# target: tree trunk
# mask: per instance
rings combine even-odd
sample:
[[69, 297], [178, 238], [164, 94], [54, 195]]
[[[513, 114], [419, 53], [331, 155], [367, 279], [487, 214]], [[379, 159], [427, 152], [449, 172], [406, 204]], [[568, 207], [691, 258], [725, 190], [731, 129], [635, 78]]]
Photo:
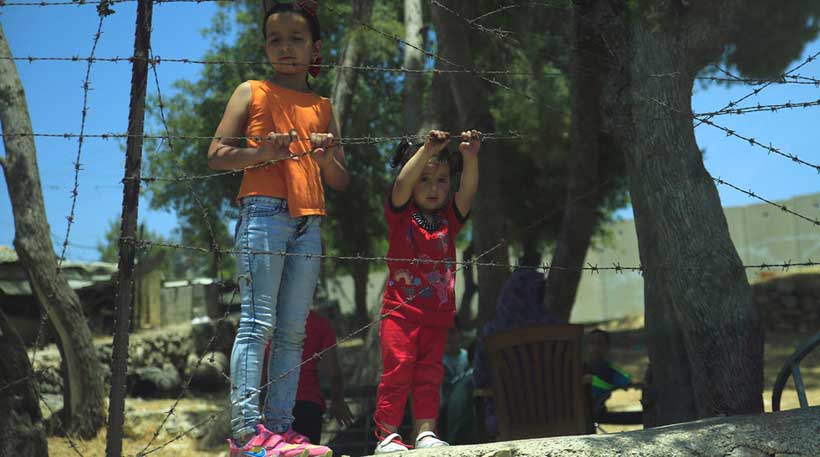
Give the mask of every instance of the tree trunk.
[[[50, 237], [50, 229], [46, 217], [33, 136], [3, 136], [6, 154], [2, 163], [14, 215], [15, 229], [14, 245], [21, 262], [25, 266], [34, 295], [45, 310], [59, 338], [61, 353], [67, 369], [64, 392], [64, 408], [61, 416], [63, 432], [88, 439], [95, 436], [104, 419], [103, 402], [104, 388], [101, 368], [93, 345], [90, 331], [77, 296], [57, 269], [57, 263]], [[1, 60], [0, 66], [0, 120], [5, 133], [31, 134], [32, 130], [23, 88], [13, 61]], [[0, 54], [11, 55], [4, 33], [0, 27]]]
[[355, 315], [358, 322], [367, 322], [368, 318], [367, 295], [367, 290], [369, 274], [369, 262], [361, 261], [357, 261], [352, 264], [352, 276], [354, 288]]
[[[405, 132], [417, 132], [422, 126], [423, 107], [421, 102], [424, 89], [424, 82], [420, 73], [405, 73], [403, 89], [403, 115]], [[424, 35], [422, 0], [404, 0], [404, 11], [405, 41], [418, 48], [424, 49], [425, 44]], [[404, 46], [403, 67], [409, 70], [419, 70], [423, 68], [423, 52], [410, 46]]]
[[569, 321], [580, 280], [586, 254], [600, 218], [600, 207], [604, 193], [601, 184], [599, 165], [602, 146], [601, 137], [601, 110], [602, 77], [605, 73], [603, 44], [594, 19], [599, 1], [593, 0], [577, 0], [574, 9], [574, 45], [570, 53], [571, 119], [571, 148], [568, 160], [567, 195], [560, 231], [556, 241], [551, 266], [556, 267], [549, 270], [545, 285], [544, 304], [555, 317], [563, 321]]
[[[347, 68], [338, 68], [332, 95], [332, 100], [342, 127], [347, 124], [347, 119], [350, 115], [352, 99], [356, 89], [358, 74], [358, 70]], [[354, 282], [355, 309], [356, 317], [361, 320], [367, 318], [367, 279], [369, 272], [369, 262], [356, 262], [351, 269]], [[339, 59], [342, 66], [347, 67], [360, 65], [364, 57], [360, 28], [351, 23], [349, 29], [349, 36]], [[369, 21], [372, 15], [373, 0], [353, 0], [351, 18], [357, 21]], [[344, 134], [344, 127], [341, 132]]]
[[612, 98], [607, 102], [614, 120], [611, 130], [621, 134], [620, 143], [625, 148], [641, 263], [644, 268], [646, 321], [656, 418], [658, 425], [721, 414], [741, 414], [763, 411], [763, 340], [760, 312], [751, 300], [750, 289], [742, 263], [732, 243], [715, 185], [704, 167], [691, 122], [691, 96], [696, 72], [721, 55], [725, 18], [740, 2], [698, 3], [690, 8], [671, 2], [651, 5], [652, 12], [633, 9], [620, 36], [607, 36], [607, 42], [616, 44], [617, 59], [623, 64], [618, 79], [608, 91]]
[[[350, 108], [358, 77], [358, 70], [347, 68], [337, 68], [337, 73], [332, 94], [332, 100], [342, 126], [346, 124], [346, 120], [350, 112]], [[364, 56], [360, 41], [362, 37], [360, 30], [356, 25], [351, 23], [348, 29], [349, 36], [339, 58], [340, 64], [344, 67], [359, 66]], [[351, 18], [356, 21], [369, 21], [372, 15], [373, 0], [353, 0]]]
[[820, 418], [820, 406], [812, 408], [765, 414], [717, 418], [653, 429], [593, 436], [569, 436], [462, 446], [439, 447], [413, 450], [412, 457], [542, 457], [546, 456], [609, 457], [639, 456], [644, 457], [782, 457], [816, 456], [820, 445], [820, 434], [816, 431]]
[[[504, 155], [498, 142], [485, 142], [481, 148], [479, 164], [480, 184], [478, 194], [472, 206], [471, 215], [476, 250], [481, 262], [509, 263], [504, 220], [499, 215], [503, 214], [501, 197], [503, 190], [500, 179], [504, 169]], [[449, 74], [448, 78], [459, 117], [460, 129], [474, 128], [486, 132], [495, 132], [495, 124], [489, 104], [492, 93], [490, 85], [473, 74]], [[473, 67], [471, 45], [480, 46], [482, 42], [471, 43], [468, 39], [471, 31], [460, 19], [434, 5], [432, 9], [432, 16], [442, 48], [440, 55], [448, 60], [464, 67]], [[482, 268], [478, 270], [479, 306], [476, 325], [480, 326], [492, 317], [497, 299], [509, 272], [501, 268]], [[451, 2], [445, 4], [468, 17], [475, 17], [476, 1]], [[486, 39], [486, 35], [482, 34], [480, 39]]]
[[9, 323], [4, 313], [0, 310], [0, 411], [4, 412], [0, 416], [0, 456], [22, 455], [36, 457], [48, 457], [46, 435], [38, 400], [37, 383], [22, 340]]

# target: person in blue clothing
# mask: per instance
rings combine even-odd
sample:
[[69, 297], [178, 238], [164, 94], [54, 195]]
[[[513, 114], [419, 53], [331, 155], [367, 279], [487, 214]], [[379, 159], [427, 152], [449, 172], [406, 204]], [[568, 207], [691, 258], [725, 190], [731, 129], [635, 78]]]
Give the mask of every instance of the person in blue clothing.
[[584, 375], [583, 379], [584, 383], [589, 386], [591, 415], [593, 421], [597, 423], [641, 423], [640, 413], [616, 413], [608, 412], [605, 404], [615, 389], [625, 389], [634, 386], [631, 375], [615, 365], [609, 360], [610, 334], [602, 329], [595, 329], [587, 334], [585, 347], [587, 352], [587, 359], [584, 363], [583, 368]]

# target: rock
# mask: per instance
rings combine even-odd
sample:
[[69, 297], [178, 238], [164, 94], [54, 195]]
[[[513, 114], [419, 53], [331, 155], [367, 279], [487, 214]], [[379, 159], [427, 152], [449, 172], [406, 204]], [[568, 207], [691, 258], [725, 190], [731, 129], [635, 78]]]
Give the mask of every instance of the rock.
[[412, 454], [402, 453], [394, 456], [411, 455], [415, 457], [482, 457], [497, 451], [509, 450], [515, 457], [571, 456], [576, 457], [700, 457], [708, 456], [727, 457], [756, 457], [797, 454], [803, 456], [818, 456], [817, 451], [820, 447], [820, 436], [817, 425], [820, 421], [820, 406], [811, 408], [764, 414], [715, 418], [637, 431], [603, 435], [570, 436], [464, 446], [455, 446], [413, 450]]
[[191, 378], [191, 388], [210, 392], [225, 389], [230, 384], [226, 377], [229, 373], [229, 361], [226, 355], [220, 352], [212, 352], [202, 356], [201, 358], [191, 353], [186, 363], [186, 370]]
[[768, 453], [755, 449], [750, 448], [742, 446], [735, 449], [726, 456], [729, 457], [769, 457]]
[[127, 382], [129, 386], [128, 390], [129, 396], [140, 397], [169, 397], [177, 395], [181, 388], [181, 379], [178, 372], [174, 366], [169, 363], [164, 363], [162, 368], [154, 367], [145, 367], [135, 369], [128, 377]]

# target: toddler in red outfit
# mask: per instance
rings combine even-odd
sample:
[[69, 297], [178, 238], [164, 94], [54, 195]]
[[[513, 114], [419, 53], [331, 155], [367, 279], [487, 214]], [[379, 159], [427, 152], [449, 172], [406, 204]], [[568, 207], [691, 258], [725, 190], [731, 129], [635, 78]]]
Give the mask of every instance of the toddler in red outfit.
[[[455, 312], [455, 240], [466, 220], [478, 183], [478, 151], [480, 147], [480, 133], [474, 130], [462, 132], [459, 146], [460, 158], [445, 149], [451, 138], [448, 133], [432, 129], [421, 148], [415, 150], [406, 142], [400, 147], [393, 165], [403, 165], [387, 197], [385, 212], [389, 233], [388, 258], [397, 259], [388, 261], [389, 275], [384, 295], [380, 331], [383, 371], [377, 394], [375, 419], [379, 441], [375, 454], [409, 450], [396, 432], [401, 422], [408, 394], [412, 394], [416, 448], [448, 445], [435, 435], [443, 371], [442, 359], [448, 330], [452, 325]], [[451, 196], [449, 182], [461, 164], [461, 177], [458, 191]]]

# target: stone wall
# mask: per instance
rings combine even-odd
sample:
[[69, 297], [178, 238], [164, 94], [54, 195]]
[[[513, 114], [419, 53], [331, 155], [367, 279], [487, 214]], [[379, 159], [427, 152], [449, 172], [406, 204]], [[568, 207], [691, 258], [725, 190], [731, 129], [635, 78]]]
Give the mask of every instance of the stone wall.
[[[219, 336], [211, 343], [210, 351], [223, 353], [231, 347], [226, 343], [233, 340], [233, 324], [228, 321], [209, 321], [196, 324], [178, 325], [132, 334], [129, 340], [128, 375], [127, 381], [130, 394], [133, 389], [146, 389], [145, 383], [152, 384], [148, 392], [155, 387], [159, 390], [147, 396], [162, 396], [175, 394], [194, 365], [202, 359], [200, 365], [207, 365], [212, 357], [201, 357], [215, 332], [219, 332]], [[34, 367], [40, 386], [40, 391], [45, 394], [62, 394], [62, 378], [60, 372], [61, 357], [56, 347], [52, 345], [36, 351]], [[95, 342], [107, 385], [111, 380], [112, 343], [110, 338], [96, 338]], [[35, 350], [31, 349], [28, 356], [35, 355]]]
[[759, 282], [752, 284], [753, 299], [761, 308], [765, 328], [769, 331], [795, 331], [803, 333], [820, 329], [820, 271], [815, 272], [797, 272], [789, 274], [771, 275], [764, 275]]

